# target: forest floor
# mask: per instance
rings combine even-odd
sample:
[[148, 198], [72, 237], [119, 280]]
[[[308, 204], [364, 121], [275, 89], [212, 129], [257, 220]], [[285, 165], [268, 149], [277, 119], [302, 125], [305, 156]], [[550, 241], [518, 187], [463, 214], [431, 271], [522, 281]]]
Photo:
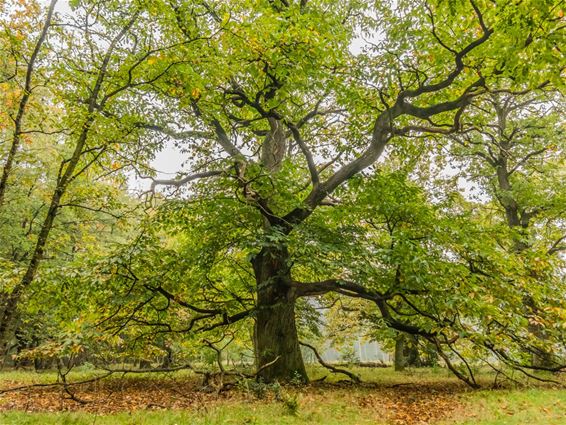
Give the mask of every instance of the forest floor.
[[[499, 389], [492, 389], [494, 376], [482, 375], [483, 390], [471, 390], [443, 369], [415, 369], [397, 373], [389, 368], [353, 368], [354, 372], [362, 376], [363, 384], [356, 385], [341, 380], [340, 375], [330, 375], [325, 381], [299, 387], [293, 386], [260, 385], [252, 381], [239, 381], [231, 390], [217, 392], [213, 386], [203, 391], [200, 379], [187, 372], [153, 375], [116, 375], [100, 381], [70, 386], [71, 393], [75, 400], [60, 386], [36, 386], [0, 394], [0, 424], [137, 424], [204, 424], [208, 425], [231, 424], [315, 424], [436, 425], [477, 424], [488, 425], [566, 425], [566, 388], [526, 380], [525, 386], [498, 385]], [[39, 373], [16, 371], [0, 372], [0, 390], [24, 385], [53, 383], [57, 375], [52, 372]], [[68, 377], [68, 382], [79, 381], [97, 376], [97, 371], [74, 371]], [[317, 368], [309, 372], [314, 379], [326, 376], [326, 371]]]

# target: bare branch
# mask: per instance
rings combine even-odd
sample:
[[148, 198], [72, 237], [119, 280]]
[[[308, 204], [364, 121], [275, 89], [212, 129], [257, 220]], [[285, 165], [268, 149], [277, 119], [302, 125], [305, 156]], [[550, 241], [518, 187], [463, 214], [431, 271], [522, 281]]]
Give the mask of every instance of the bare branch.
[[310, 344], [299, 341], [299, 344], [308, 348], [312, 350], [316, 357], [319, 363], [324, 367], [330, 370], [334, 373], [338, 373], [343, 374], [347, 376], [356, 383], [360, 383], [361, 381], [360, 377], [351, 372], [347, 371], [347, 370], [335, 367], [325, 362], [314, 346], [310, 345]]
[[176, 140], [183, 140], [193, 138], [205, 138], [209, 139], [214, 137], [214, 133], [205, 131], [193, 130], [175, 131], [167, 127], [155, 124], [143, 123], [135, 123], [135, 127], [140, 128], [146, 129], [162, 133]]
[[311, 152], [303, 139], [297, 126], [291, 123], [287, 122], [287, 125], [291, 131], [293, 137], [299, 146], [307, 162], [307, 163], [313, 186], [313, 188], [318, 186], [320, 182], [318, 171]]
[[178, 188], [192, 181], [204, 178], [222, 175], [225, 171], [217, 170], [212, 170], [214, 171], [209, 171], [192, 174], [179, 179], [152, 179], [152, 182], [150, 190], [154, 192], [156, 185], [161, 185], [174, 186]]

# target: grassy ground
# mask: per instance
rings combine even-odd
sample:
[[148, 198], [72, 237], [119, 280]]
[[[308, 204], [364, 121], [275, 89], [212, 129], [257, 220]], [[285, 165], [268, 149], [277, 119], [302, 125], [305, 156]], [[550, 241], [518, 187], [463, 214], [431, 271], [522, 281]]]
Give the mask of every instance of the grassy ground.
[[[419, 369], [401, 373], [386, 369], [358, 368], [354, 371], [362, 376], [365, 384], [358, 386], [337, 382], [341, 377], [329, 376], [325, 382], [303, 387], [256, 387], [252, 384], [241, 384], [235, 389], [226, 393], [203, 393], [197, 390], [195, 379], [187, 373], [162, 376], [138, 376], [114, 377], [99, 383], [76, 388], [76, 397], [89, 402], [82, 404], [71, 400], [58, 388], [39, 388], [0, 395], [0, 424], [137, 424], [193, 424], [197, 425], [244, 424], [300, 424], [449, 425], [553, 425], [566, 424], [566, 390], [529, 383], [527, 388], [470, 391], [443, 369]], [[24, 384], [53, 382], [55, 375], [51, 373], [3, 372], [0, 376], [0, 389]], [[93, 376], [93, 371], [79, 371], [70, 377], [70, 381], [82, 380]], [[312, 369], [311, 374], [315, 379], [327, 373], [319, 369]], [[493, 377], [482, 376], [485, 385]]]
[[485, 425], [566, 425], [566, 390], [552, 389], [542, 389], [483, 391], [474, 392], [465, 396], [462, 411], [460, 418], [456, 417], [441, 424], [455, 424], [468, 425], [472, 424]]

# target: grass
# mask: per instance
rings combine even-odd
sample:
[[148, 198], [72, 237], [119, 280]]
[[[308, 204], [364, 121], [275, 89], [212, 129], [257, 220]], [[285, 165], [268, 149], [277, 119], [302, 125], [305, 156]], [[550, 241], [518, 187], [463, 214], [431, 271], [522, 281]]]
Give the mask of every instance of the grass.
[[[371, 382], [373, 386], [359, 386], [320, 384], [302, 388], [284, 388], [276, 399], [273, 394], [262, 400], [243, 390], [235, 391], [233, 396], [213, 398], [184, 410], [167, 409], [137, 410], [106, 414], [78, 411], [71, 412], [59, 411], [34, 413], [12, 410], [0, 412], [0, 425], [42, 424], [113, 424], [159, 425], [176, 424], [215, 425], [225, 424], [244, 425], [346, 424], [403, 425], [423, 424], [438, 425], [566, 425], [566, 390], [545, 386], [536, 386], [498, 390], [471, 391], [459, 383], [444, 369], [419, 369], [396, 373], [391, 369], [354, 368], [354, 372], [360, 374], [365, 383]], [[0, 387], [22, 384], [53, 382], [56, 376], [53, 372], [39, 373], [12, 371], [0, 373]], [[87, 379], [98, 373], [91, 370], [79, 370], [71, 374], [70, 381]], [[310, 372], [313, 379], [326, 375], [325, 371], [314, 367]], [[343, 377], [330, 375], [326, 381], [336, 382]], [[184, 372], [175, 376], [189, 379], [190, 373]], [[122, 378], [112, 377], [118, 383]], [[151, 377], [140, 377], [149, 381]], [[0, 409], [3, 403], [0, 395]], [[482, 376], [486, 381], [490, 376]], [[113, 397], [121, 396], [117, 392]], [[55, 405], [54, 410], [61, 410]]]
[[462, 415], [468, 417], [445, 422], [445, 424], [472, 425], [566, 425], [566, 390], [562, 390], [547, 388], [534, 388], [536, 389], [518, 390], [479, 391], [471, 393], [465, 396], [464, 408]]
[[316, 424], [340, 425], [347, 424], [366, 424], [385, 425], [387, 422], [380, 422], [345, 406], [331, 408], [327, 413], [322, 414], [312, 411], [307, 411], [296, 416], [287, 414], [281, 406], [265, 405], [267, 406], [231, 406], [227, 408], [217, 408], [208, 412], [199, 414], [179, 411], [122, 413], [113, 415], [99, 416], [82, 413], [32, 414], [18, 413], [7, 413], [0, 415], [0, 423], [7, 425], [41, 424], [49, 425], [53, 424], [100, 425], [179, 425], [183, 424], [206, 425], [239, 425], [243, 424], [266, 425], [279, 424], [283, 425]]
[[[57, 371], [53, 370], [48, 370], [36, 372], [25, 370], [6, 370], [0, 372], [0, 388], [10, 382], [22, 384], [39, 384], [52, 383], [57, 380]], [[72, 369], [66, 376], [69, 382], [85, 380], [104, 375], [108, 372], [104, 370], [98, 370], [88, 367], [81, 367], [80, 366]], [[160, 374], [150, 373], [138, 373], [134, 374], [115, 374], [107, 379], [136, 379], [146, 377], [150, 378]], [[193, 376], [192, 372], [188, 370], [182, 370], [174, 373], [176, 377], [186, 377]]]

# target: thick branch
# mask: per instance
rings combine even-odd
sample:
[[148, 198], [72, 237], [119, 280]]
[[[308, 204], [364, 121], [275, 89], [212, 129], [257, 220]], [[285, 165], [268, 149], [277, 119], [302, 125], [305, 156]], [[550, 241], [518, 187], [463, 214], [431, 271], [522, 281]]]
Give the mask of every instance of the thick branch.
[[[222, 125], [218, 119], [214, 118], [209, 121], [213, 127], [219, 144], [224, 150], [227, 153], [231, 156], [240, 160], [242, 160], [244, 157], [243, 153], [232, 143], [227, 133]], [[202, 119], [204, 119], [201, 111], [196, 102], [192, 102], [192, 106], [196, 116]]]
[[164, 126], [154, 124], [144, 123], [140, 122], [135, 124], [135, 127], [140, 128], [146, 129], [162, 133], [176, 140], [183, 140], [193, 138], [210, 138], [215, 137], [213, 133], [205, 131], [194, 130], [178, 131], [171, 130], [171, 129]]
[[348, 281], [336, 279], [331, 279], [323, 281], [306, 283], [300, 282], [294, 282], [295, 295], [298, 297], [305, 297], [310, 296], [323, 295], [329, 292], [335, 292], [354, 297], [363, 298], [374, 302], [377, 300], [385, 299], [383, 295], [372, 292], [360, 285], [356, 283]]
[[374, 302], [377, 306], [384, 320], [391, 328], [414, 335], [418, 335], [428, 337], [433, 337], [437, 333], [430, 332], [418, 327], [405, 322], [400, 321], [392, 316], [386, 302], [392, 295], [387, 296], [371, 291], [356, 283], [337, 279], [331, 279], [323, 281], [307, 283], [293, 282], [296, 297], [322, 295], [329, 292], [333, 292], [352, 297], [365, 299]]
[[303, 207], [296, 208], [283, 218], [287, 233], [290, 232], [294, 225], [301, 222], [309, 216], [324, 198], [349, 179], [358, 173], [376, 162], [383, 152], [388, 142], [395, 134], [393, 127], [394, 120], [403, 115], [407, 115], [422, 119], [427, 119], [435, 115], [459, 109], [455, 119], [456, 125], [462, 110], [480, 91], [474, 90], [483, 85], [484, 81], [480, 78], [469, 85], [459, 97], [453, 100], [443, 102], [427, 107], [419, 107], [406, 102], [406, 98], [418, 96], [425, 93], [436, 92], [448, 87], [463, 70], [462, 58], [474, 48], [486, 41], [492, 32], [487, 30], [482, 37], [471, 43], [458, 54], [456, 60], [456, 67], [442, 83], [426, 86], [422, 86], [418, 89], [413, 91], [402, 91], [398, 96], [394, 105], [381, 112], [374, 124], [370, 144], [361, 155], [335, 172], [329, 179], [313, 188], [305, 200]]
[[[455, 67], [451, 73], [443, 80], [435, 84], [423, 85], [414, 90], [406, 90], [400, 94], [400, 98], [406, 98], [417, 97], [423, 94], [435, 92], [439, 91], [450, 86], [465, 68], [463, 61], [464, 57], [473, 50], [488, 40], [493, 31], [493, 29], [487, 27], [484, 21], [481, 13], [474, 1], [470, 0], [472, 6], [482, 29], [482, 36], [470, 43], [454, 55]], [[447, 46], [439, 40], [438, 41], [445, 49]], [[433, 25], [433, 34], [435, 34], [434, 23]], [[451, 48], [447, 50], [453, 51]]]
[[179, 179], [152, 179], [151, 189], [149, 190], [153, 191], [157, 185], [164, 185], [171, 186], [180, 187], [187, 183], [198, 179], [216, 176], [223, 174], [223, 171], [219, 170], [215, 170], [213, 171], [209, 171], [192, 174]]

